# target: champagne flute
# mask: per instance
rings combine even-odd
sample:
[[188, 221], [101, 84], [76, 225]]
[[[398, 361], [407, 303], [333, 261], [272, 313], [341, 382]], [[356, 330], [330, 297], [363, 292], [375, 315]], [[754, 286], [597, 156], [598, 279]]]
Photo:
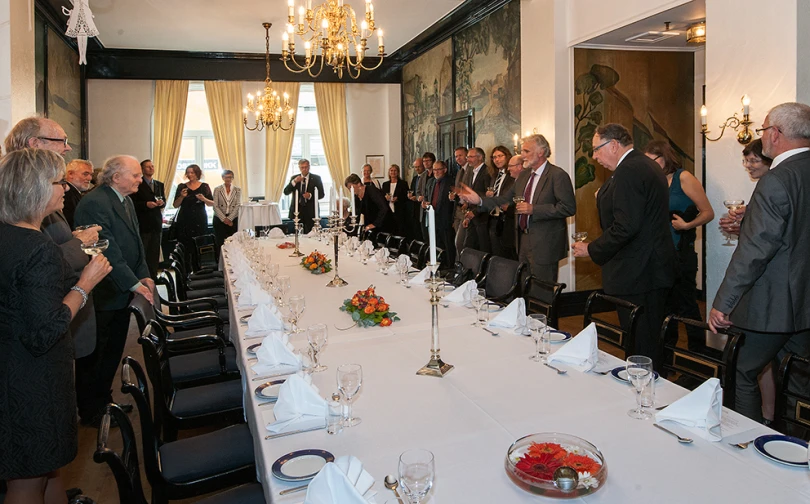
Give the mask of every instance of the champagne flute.
[[311, 326], [307, 329], [307, 337], [309, 345], [311, 349], [313, 363], [311, 370], [315, 372], [320, 372], [329, 368], [319, 362], [320, 353], [327, 344], [328, 338], [328, 329], [327, 324], [319, 323]]
[[[724, 200], [723, 203], [726, 208], [730, 211], [736, 211], [743, 207], [745, 202], [745, 201], [741, 199], [739, 200]], [[727, 246], [734, 246], [732, 235], [727, 233], [726, 236], [726, 242], [722, 245]], [[736, 217], [731, 215], [729, 211], [729, 217], [736, 220]]]
[[290, 281], [290, 277], [285, 275], [276, 277], [276, 281], [279, 285], [278, 289], [280, 294], [278, 306], [281, 307], [285, 306], [284, 299], [289, 291], [291, 287]]
[[362, 367], [358, 364], [345, 364], [339, 366], [337, 370], [337, 381], [338, 387], [347, 404], [347, 412], [344, 421], [344, 427], [351, 427], [360, 424], [362, 419], [352, 416], [352, 400], [359, 391], [362, 384]]
[[279, 265], [276, 263], [272, 263], [268, 265], [268, 273], [270, 277], [270, 280], [271, 284], [275, 283], [277, 277], [279, 272]]
[[290, 313], [291, 333], [296, 334], [304, 331], [298, 327], [299, 320], [305, 308], [305, 296], [303, 295], [290, 296], [288, 303], [288, 308]]
[[94, 256], [100, 254], [109, 247], [109, 241], [105, 239], [99, 239], [98, 241], [86, 243], [82, 243], [80, 247], [83, 252], [91, 256]]
[[550, 353], [550, 341], [548, 335], [547, 318], [545, 314], [530, 314], [528, 320], [528, 325], [535, 342], [535, 354], [528, 358], [535, 362], [546, 362], [548, 354]]
[[572, 239], [576, 242], [583, 242], [587, 239], [588, 235], [588, 233], [584, 231], [580, 231], [572, 233]]
[[435, 476], [435, 459], [433, 453], [427, 450], [421, 449], [412, 449], [404, 452], [400, 455], [399, 464], [399, 480], [403, 490], [412, 504], [419, 504], [431, 490]]
[[651, 383], [653, 376], [652, 360], [645, 356], [636, 355], [627, 357], [626, 364], [626, 371], [630, 382], [634, 387], [636, 391], [636, 408], [629, 410], [628, 414], [631, 418], [640, 419], [648, 419], [652, 418], [652, 413], [643, 409], [641, 398], [644, 389]]

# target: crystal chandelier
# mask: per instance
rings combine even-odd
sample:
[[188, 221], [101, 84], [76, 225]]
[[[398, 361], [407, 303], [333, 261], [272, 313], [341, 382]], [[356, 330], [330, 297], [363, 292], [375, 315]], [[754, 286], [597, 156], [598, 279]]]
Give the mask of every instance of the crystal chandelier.
[[[243, 110], [244, 116], [243, 121], [246, 128], [251, 131], [260, 130], [265, 128], [280, 129], [286, 131], [291, 129], [295, 121], [295, 111], [289, 104], [289, 95], [285, 92], [282, 98], [271, 86], [270, 72], [269, 31], [272, 23], [263, 23], [266, 33], [266, 76], [264, 94], [258, 90], [254, 99], [253, 94], [247, 94], [247, 105]], [[248, 113], [255, 113], [255, 119], [252, 127], [248, 125]]]
[[[287, 28], [282, 37], [282, 60], [289, 71], [296, 73], [306, 72], [312, 77], [317, 77], [322, 71], [325, 64], [332, 67], [334, 72], [342, 79], [344, 68], [353, 79], [359, 78], [361, 70], [373, 70], [379, 68], [385, 55], [382, 29], [375, 28], [374, 7], [371, 0], [365, 0], [365, 17], [358, 26], [354, 10], [342, 0], [327, 0], [321, 5], [313, 9], [311, 0], [302, 0], [306, 4], [298, 7], [298, 24], [295, 23], [295, 0], [288, 0], [288, 19]], [[369, 37], [377, 30], [379, 60], [374, 66], [368, 67], [363, 65]], [[295, 35], [302, 39], [304, 43], [303, 62], [296, 52]], [[350, 53], [350, 46], [354, 49], [354, 58]]]

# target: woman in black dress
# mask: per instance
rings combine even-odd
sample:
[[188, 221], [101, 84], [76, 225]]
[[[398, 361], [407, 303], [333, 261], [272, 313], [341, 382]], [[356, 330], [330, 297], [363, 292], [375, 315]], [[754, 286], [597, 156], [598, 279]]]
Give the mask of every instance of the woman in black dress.
[[65, 164], [61, 156], [53, 152], [36, 149], [23, 149], [10, 153], [0, 160], [0, 480], [7, 480], [6, 504], [65, 503], [65, 491], [58, 471], [76, 457], [78, 446], [76, 404], [73, 372], [74, 362], [74, 345], [68, 331], [70, 322], [87, 299], [87, 295], [112, 268], [104, 255], [96, 255], [83, 270], [79, 279], [65, 260], [59, 247], [39, 229], [45, 216], [62, 208], [67, 183], [64, 179]]
[[185, 175], [188, 182], [179, 184], [176, 190], [176, 194], [173, 206], [178, 209], [175, 219], [175, 224], [177, 231], [177, 239], [184, 245], [187, 256], [187, 264], [193, 264], [189, 261], [193, 256], [193, 251], [196, 246], [194, 241], [195, 237], [207, 234], [208, 220], [205, 205], [214, 206], [213, 196], [209, 185], [201, 181], [202, 171], [198, 165], [192, 164], [187, 167]]
[[393, 233], [404, 236], [406, 232], [407, 220], [406, 212], [407, 212], [406, 204], [408, 201], [407, 196], [409, 189], [407, 181], [399, 177], [399, 165], [393, 164], [389, 169], [389, 180], [383, 183], [382, 190], [390, 209], [393, 214]]

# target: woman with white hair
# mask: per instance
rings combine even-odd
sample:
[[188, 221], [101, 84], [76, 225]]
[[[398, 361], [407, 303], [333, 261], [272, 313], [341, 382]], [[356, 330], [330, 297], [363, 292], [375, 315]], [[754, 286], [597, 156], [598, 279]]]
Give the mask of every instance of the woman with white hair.
[[0, 480], [6, 480], [8, 488], [5, 503], [65, 503], [65, 489], [58, 470], [76, 458], [78, 438], [73, 369], [74, 363], [74, 346], [68, 330], [70, 322], [86, 301], [88, 293], [112, 270], [104, 255], [95, 256], [78, 277], [64, 259], [60, 248], [40, 231], [40, 224], [45, 216], [62, 208], [66, 186], [64, 161], [60, 155], [50, 151], [26, 148], [11, 153], [0, 159], [0, 382], [3, 388], [0, 398]]

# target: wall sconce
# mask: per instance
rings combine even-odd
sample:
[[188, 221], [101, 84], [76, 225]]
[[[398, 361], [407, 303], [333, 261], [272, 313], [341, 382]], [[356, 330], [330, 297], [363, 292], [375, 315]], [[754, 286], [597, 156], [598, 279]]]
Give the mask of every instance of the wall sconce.
[[687, 44], [702, 44], [706, 42], [706, 26], [705, 22], [701, 22], [688, 27], [686, 34], [686, 38]]
[[[752, 132], [749, 127], [753, 122], [749, 120], [750, 102], [750, 97], [745, 95], [740, 99], [743, 106], [743, 119], [738, 118], [736, 112], [721, 125], [721, 131], [719, 136], [715, 138], [708, 138], [709, 131], [707, 127], [707, 109], [705, 105], [702, 105], [700, 110], [701, 120], [701, 133], [707, 141], [718, 141], [723, 135], [726, 128], [730, 128], [737, 132], [737, 139], [739, 143], [745, 145], [751, 142], [753, 138]], [[741, 126], [743, 130], [739, 130]]]

